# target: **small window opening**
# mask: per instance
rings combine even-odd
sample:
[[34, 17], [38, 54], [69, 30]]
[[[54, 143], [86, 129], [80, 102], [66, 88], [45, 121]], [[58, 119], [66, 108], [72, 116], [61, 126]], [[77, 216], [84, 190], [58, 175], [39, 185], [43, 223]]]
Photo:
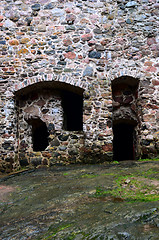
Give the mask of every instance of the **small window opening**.
[[80, 95], [70, 92], [65, 92], [63, 95], [62, 103], [63, 109], [63, 115], [64, 119], [63, 124], [63, 128], [64, 130], [73, 131], [79, 131], [83, 130], [83, 97]]
[[33, 147], [33, 151], [44, 151], [47, 147], [49, 144], [48, 140], [48, 136], [49, 136], [46, 124], [41, 120], [39, 119], [35, 119], [31, 121], [32, 129], [32, 137]]
[[135, 145], [134, 147], [135, 139], [135, 134], [134, 125], [127, 123], [118, 123], [120, 124], [115, 124], [113, 127], [113, 132], [114, 136], [113, 141], [113, 159], [118, 161], [125, 160], [135, 160]]

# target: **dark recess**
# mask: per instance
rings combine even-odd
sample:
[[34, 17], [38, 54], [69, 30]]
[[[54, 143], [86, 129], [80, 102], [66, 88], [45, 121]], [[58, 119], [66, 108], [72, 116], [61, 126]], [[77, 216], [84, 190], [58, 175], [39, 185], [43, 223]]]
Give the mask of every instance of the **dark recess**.
[[120, 124], [115, 124], [113, 127], [113, 132], [114, 136], [113, 143], [113, 150], [114, 156], [113, 154], [113, 159], [118, 161], [127, 160], [135, 160], [135, 156], [134, 141], [134, 125], [132, 125], [128, 123], [118, 123]]
[[62, 103], [64, 114], [63, 118], [64, 116], [63, 128], [64, 130], [73, 131], [79, 131], [83, 130], [83, 96], [79, 95], [75, 93], [69, 92], [64, 92], [63, 95], [62, 99]]
[[41, 120], [39, 119], [34, 119], [31, 121], [32, 129], [32, 137], [33, 147], [33, 151], [44, 151], [47, 147], [49, 144], [48, 140], [48, 136], [49, 136], [46, 124]]

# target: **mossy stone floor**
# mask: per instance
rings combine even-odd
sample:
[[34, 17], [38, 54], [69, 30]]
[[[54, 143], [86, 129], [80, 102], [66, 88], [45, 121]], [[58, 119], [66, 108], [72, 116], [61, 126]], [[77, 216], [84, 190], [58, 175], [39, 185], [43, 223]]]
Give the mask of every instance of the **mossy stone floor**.
[[83, 239], [110, 239], [114, 240], [119, 239], [124, 239], [159, 240], [159, 161], [126, 161], [119, 163], [118, 162], [96, 165], [75, 165], [54, 167], [46, 169], [34, 169], [6, 177], [0, 178], [0, 239], [5, 240], [16, 239], [14, 240], [43, 239], [64, 239], [69, 240], [74, 239], [78, 240]]

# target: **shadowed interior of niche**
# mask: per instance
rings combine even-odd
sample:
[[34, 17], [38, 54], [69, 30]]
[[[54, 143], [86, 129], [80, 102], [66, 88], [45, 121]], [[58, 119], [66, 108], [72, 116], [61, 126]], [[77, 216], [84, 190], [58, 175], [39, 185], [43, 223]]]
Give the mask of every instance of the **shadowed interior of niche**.
[[118, 161], [125, 160], [135, 160], [135, 150], [134, 143], [135, 137], [134, 125], [130, 124], [132, 123], [124, 122], [123, 123], [119, 123], [114, 125], [113, 128], [113, 132], [114, 136], [113, 141], [113, 159]]
[[46, 123], [44, 123], [41, 119], [37, 118], [38, 119], [32, 119], [30, 123], [32, 127], [32, 139], [33, 147], [33, 151], [44, 151], [47, 147], [49, 145], [48, 138], [49, 134], [47, 128]]
[[63, 95], [62, 99], [63, 115], [63, 128], [64, 130], [73, 131], [82, 131], [83, 129], [83, 96], [77, 94], [72, 92], [64, 92]]

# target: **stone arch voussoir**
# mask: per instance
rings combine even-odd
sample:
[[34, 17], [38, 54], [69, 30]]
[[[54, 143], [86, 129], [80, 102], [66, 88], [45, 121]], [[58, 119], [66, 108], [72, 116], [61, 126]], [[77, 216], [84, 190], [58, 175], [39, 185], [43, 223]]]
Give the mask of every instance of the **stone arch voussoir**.
[[87, 90], [88, 86], [87, 82], [83, 80], [79, 79], [77, 80], [67, 77], [64, 78], [66, 79], [63, 79], [58, 76], [51, 74], [46, 74], [44, 75], [39, 77], [34, 77], [27, 79], [26, 79], [21, 82], [15, 83], [13, 87], [13, 91], [15, 94], [21, 90], [28, 87], [37, 84], [35, 83], [48, 82], [53, 84], [56, 83], [57, 85], [58, 81], [60, 83], [64, 83], [73, 87], [75, 87], [79, 88], [84, 91], [85, 90]]
[[111, 84], [113, 81], [113, 80], [121, 77], [125, 77], [125, 76], [134, 78], [142, 80], [143, 78], [144, 80], [144, 77], [140, 70], [137, 67], [135, 70], [129, 67], [121, 66], [116, 69], [114, 70], [111, 69], [107, 75], [109, 83]]

